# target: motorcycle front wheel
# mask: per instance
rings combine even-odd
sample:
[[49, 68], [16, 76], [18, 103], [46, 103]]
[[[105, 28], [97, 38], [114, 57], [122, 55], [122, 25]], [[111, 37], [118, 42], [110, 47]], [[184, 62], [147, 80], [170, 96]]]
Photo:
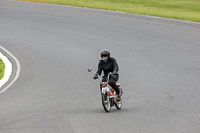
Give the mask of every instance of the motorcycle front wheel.
[[109, 112], [111, 108], [111, 104], [109, 98], [110, 97], [106, 94], [103, 94], [102, 92], [102, 103], [103, 107], [106, 112]]

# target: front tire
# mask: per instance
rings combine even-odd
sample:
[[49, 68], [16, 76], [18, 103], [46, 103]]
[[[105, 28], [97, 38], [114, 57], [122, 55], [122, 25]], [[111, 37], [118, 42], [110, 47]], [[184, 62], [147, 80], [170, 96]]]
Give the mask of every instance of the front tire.
[[109, 112], [111, 108], [110, 99], [109, 101], [109, 96], [106, 94], [102, 94], [102, 103], [103, 107], [106, 112]]

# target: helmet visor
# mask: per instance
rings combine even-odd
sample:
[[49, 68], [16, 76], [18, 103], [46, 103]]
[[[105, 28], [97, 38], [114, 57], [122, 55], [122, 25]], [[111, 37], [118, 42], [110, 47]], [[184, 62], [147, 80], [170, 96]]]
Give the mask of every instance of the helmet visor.
[[102, 54], [102, 57], [107, 57], [109, 55], [105, 54]]

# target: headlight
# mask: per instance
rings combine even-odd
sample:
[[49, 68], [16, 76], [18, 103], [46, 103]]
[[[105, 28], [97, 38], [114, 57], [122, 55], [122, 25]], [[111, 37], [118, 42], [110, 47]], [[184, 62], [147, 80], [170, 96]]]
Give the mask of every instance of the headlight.
[[102, 82], [102, 86], [105, 87], [106, 86], [106, 82]]

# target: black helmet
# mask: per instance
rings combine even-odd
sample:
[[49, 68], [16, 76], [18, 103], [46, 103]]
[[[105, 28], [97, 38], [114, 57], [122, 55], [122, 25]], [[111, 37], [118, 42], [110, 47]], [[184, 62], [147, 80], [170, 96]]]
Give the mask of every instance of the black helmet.
[[101, 54], [101, 58], [107, 56], [108, 56], [108, 59], [110, 57], [110, 53], [107, 49], [103, 49], [105, 50], [102, 50]]

